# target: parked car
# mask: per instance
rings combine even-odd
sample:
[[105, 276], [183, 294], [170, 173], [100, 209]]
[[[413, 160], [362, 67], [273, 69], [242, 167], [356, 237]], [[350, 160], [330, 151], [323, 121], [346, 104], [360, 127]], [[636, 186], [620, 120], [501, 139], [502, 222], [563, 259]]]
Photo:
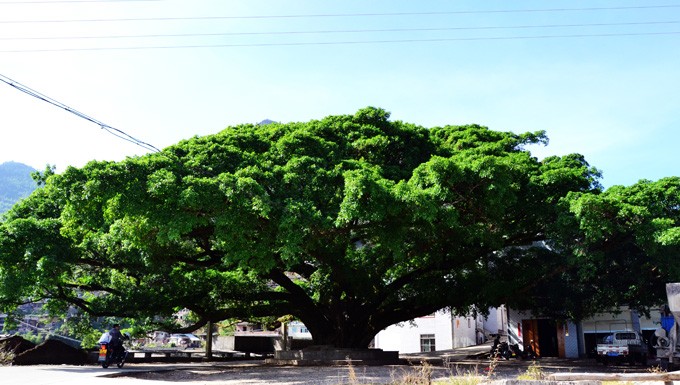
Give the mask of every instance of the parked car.
[[638, 332], [627, 330], [612, 333], [606, 336], [596, 347], [599, 361], [606, 365], [611, 362], [628, 362], [632, 364], [637, 361], [644, 365], [647, 365], [648, 351], [647, 344], [643, 337]]
[[190, 333], [186, 333], [184, 334], [171, 334], [168, 343], [172, 346], [183, 348], [201, 348], [201, 340], [196, 336]]

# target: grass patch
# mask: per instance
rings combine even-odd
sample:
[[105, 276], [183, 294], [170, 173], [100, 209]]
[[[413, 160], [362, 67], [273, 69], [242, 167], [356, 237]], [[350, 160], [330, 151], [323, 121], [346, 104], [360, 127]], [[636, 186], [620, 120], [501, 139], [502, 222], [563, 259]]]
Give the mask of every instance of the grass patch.
[[403, 371], [399, 376], [394, 372], [391, 374], [392, 380], [389, 384], [394, 385], [432, 385], [432, 375], [433, 369], [432, 365], [425, 361], [421, 361], [420, 365], [413, 367], [414, 370]]
[[517, 376], [517, 380], [545, 380], [547, 376], [546, 374], [537, 362], [533, 361], [531, 365], [527, 368], [526, 372], [523, 373]]
[[481, 376], [470, 373], [471, 374], [458, 375], [444, 379], [437, 380], [432, 383], [434, 385], [477, 385], [481, 383], [485, 378]]
[[656, 374], [666, 373], [668, 371], [658, 366], [653, 366], [648, 369], [648, 372]]

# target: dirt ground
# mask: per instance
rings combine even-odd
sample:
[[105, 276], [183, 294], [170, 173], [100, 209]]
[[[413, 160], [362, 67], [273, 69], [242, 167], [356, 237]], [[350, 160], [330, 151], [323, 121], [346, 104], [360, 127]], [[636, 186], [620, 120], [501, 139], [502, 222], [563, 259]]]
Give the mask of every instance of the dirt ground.
[[253, 384], [303, 385], [311, 384], [328, 385], [357, 383], [353, 378], [362, 383], [392, 383], [398, 380], [418, 378], [428, 374], [433, 379], [455, 376], [480, 376], [492, 379], [515, 379], [518, 375], [526, 373], [530, 366], [544, 374], [564, 372], [573, 373], [648, 373], [651, 368], [642, 366], [618, 365], [605, 366], [588, 359], [576, 360], [552, 358], [545, 358], [534, 361], [520, 360], [499, 361], [492, 363], [487, 360], [465, 360], [450, 362], [441, 362], [424, 368], [421, 364], [377, 366], [334, 366], [312, 367], [287, 366], [281, 367], [264, 365], [260, 362], [243, 363], [233, 365], [222, 363], [205, 366], [185, 367], [173, 370], [127, 373], [121, 374], [125, 377], [155, 381], [195, 383], [208, 383], [212, 385]]

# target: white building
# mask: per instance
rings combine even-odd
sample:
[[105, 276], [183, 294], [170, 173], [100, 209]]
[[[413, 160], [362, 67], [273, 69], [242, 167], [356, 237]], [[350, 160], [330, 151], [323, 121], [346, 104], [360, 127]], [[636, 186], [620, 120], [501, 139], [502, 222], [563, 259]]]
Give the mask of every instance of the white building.
[[389, 327], [378, 333], [374, 339], [374, 347], [389, 351], [398, 351], [402, 353], [410, 353], [442, 350], [475, 345], [484, 342], [489, 335], [498, 332], [498, 326], [502, 321], [497, 318], [501, 313], [494, 309], [487, 319], [481, 315], [462, 317], [454, 316], [449, 310], [441, 310], [429, 316], [416, 318], [412, 321], [400, 323]]
[[299, 321], [292, 321], [287, 324], [288, 330], [288, 336], [293, 339], [308, 340], [312, 340], [312, 335], [303, 323]]
[[660, 324], [661, 313], [653, 312], [650, 318], [638, 316], [637, 312], [624, 308], [612, 313], [602, 313], [578, 323], [563, 322], [501, 307], [490, 309], [487, 317], [480, 316], [456, 317], [444, 309], [432, 315], [390, 326], [376, 335], [373, 346], [381, 349], [410, 353], [445, 350], [479, 344], [494, 335], [499, 334], [502, 341], [518, 345], [522, 350], [526, 346], [531, 346], [536, 353], [544, 357], [576, 358], [591, 354], [598, 339], [614, 331], [627, 330], [639, 330], [649, 340]]

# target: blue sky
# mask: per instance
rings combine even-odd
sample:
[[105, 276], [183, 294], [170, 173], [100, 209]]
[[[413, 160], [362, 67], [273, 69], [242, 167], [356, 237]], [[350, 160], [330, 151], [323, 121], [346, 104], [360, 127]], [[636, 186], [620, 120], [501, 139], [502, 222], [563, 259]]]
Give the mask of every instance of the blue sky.
[[[283, 122], [315, 120], [331, 114], [350, 114], [370, 104], [392, 112], [392, 118], [426, 126], [477, 123], [497, 130], [518, 132], [546, 130], [551, 144], [530, 149], [539, 157], [577, 152], [584, 154], [590, 163], [604, 172], [604, 186], [679, 175], [680, 108], [680, 0], [434, 1], [370, 0], [287, 1], [281, 0], [18, 1], [0, 0], [0, 74], [16, 81], [161, 149], [191, 136], [215, 133], [227, 126], [270, 119]], [[52, 163], [61, 171], [68, 165], [81, 166], [90, 160], [117, 160], [147, 152], [143, 149], [112, 136], [95, 125], [0, 83], [0, 161], [19, 161], [40, 169]]]

